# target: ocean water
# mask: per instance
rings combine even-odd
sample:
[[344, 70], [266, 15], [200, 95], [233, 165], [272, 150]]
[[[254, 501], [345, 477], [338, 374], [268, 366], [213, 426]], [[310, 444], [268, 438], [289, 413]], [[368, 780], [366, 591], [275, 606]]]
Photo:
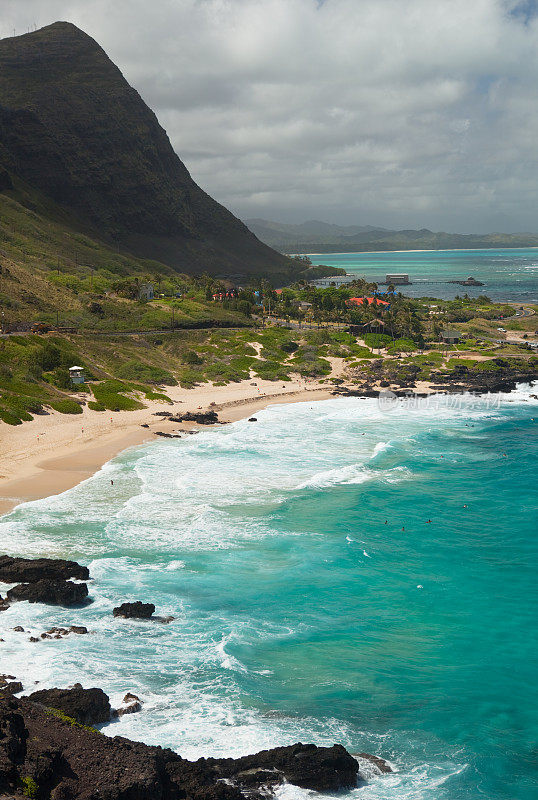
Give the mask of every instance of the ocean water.
[[[451, 299], [466, 292], [472, 297], [485, 293], [494, 300], [534, 303], [538, 303], [538, 249], [533, 248], [517, 249], [500, 249], [353, 253], [310, 254], [313, 264], [324, 264], [346, 269], [348, 273], [371, 280], [383, 281], [387, 273], [408, 273], [412, 285], [401, 289], [405, 294], [412, 297], [428, 296]], [[455, 279], [466, 279], [469, 275], [484, 283], [484, 287], [464, 287], [446, 282]]]
[[[254, 424], [242, 421], [178, 440], [159, 441], [123, 453], [90, 479], [62, 495], [24, 505], [0, 520], [0, 551], [14, 554], [64, 556], [90, 564], [92, 605], [71, 610], [19, 603], [0, 615], [0, 672], [10, 671], [30, 686], [99, 685], [117, 702], [128, 689], [144, 700], [144, 710], [106, 727], [104, 732], [170, 746], [185, 756], [237, 755], [299, 740], [327, 744], [340, 741], [353, 752], [366, 751], [388, 758], [397, 770], [390, 776], [371, 775], [370, 783], [345, 795], [355, 800], [528, 800], [537, 795], [537, 642], [538, 403], [528, 386], [509, 395], [440, 397], [424, 401], [402, 400], [380, 406], [376, 399], [345, 398], [268, 407]], [[113, 619], [112, 607], [128, 599], [153, 600], [159, 613], [176, 616], [170, 625]], [[32, 644], [27, 641], [53, 624], [86, 624], [90, 635]], [[303, 800], [314, 795], [287, 785], [279, 792], [281, 800]], [[21, 623], [26, 633], [11, 630]]]

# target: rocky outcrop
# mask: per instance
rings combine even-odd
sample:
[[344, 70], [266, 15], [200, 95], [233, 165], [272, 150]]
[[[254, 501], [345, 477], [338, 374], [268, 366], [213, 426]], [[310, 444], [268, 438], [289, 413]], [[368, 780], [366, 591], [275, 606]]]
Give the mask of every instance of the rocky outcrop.
[[52, 580], [66, 580], [70, 578], [81, 580], [86, 580], [90, 577], [88, 568], [73, 561], [58, 559], [41, 558], [33, 559], [11, 557], [3, 554], [0, 558], [0, 581], [7, 583], [24, 583], [37, 581], [45, 579]]
[[285, 781], [306, 789], [311, 789], [322, 792], [335, 792], [353, 787], [357, 784], [358, 762], [340, 744], [329, 747], [318, 747], [312, 744], [305, 745], [300, 743], [289, 747], [281, 747], [236, 759], [207, 759], [207, 763], [212, 765], [219, 775], [246, 790], [260, 785], [275, 786]]
[[29, 699], [13, 699], [0, 699], [0, 791], [13, 791], [20, 786], [23, 777], [35, 782], [37, 796], [42, 800], [191, 800], [243, 800], [245, 796], [261, 800], [284, 780], [307, 789], [332, 792], [356, 787], [359, 776], [359, 764], [342, 746], [322, 747], [301, 744], [269, 750], [239, 759], [201, 759], [191, 763], [169, 749], [149, 746], [120, 737], [110, 738], [61, 718]]
[[49, 629], [45, 632], [41, 633], [40, 638], [43, 639], [61, 639], [73, 633], [80, 635], [88, 634], [88, 630], [85, 626], [73, 625], [68, 628], [55, 626]]
[[23, 684], [19, 681], [12, 675], [5, 675], [0, 675], [0, 696], [2, 697], [11, 696], [20, 692], [23, 690]]
[[111, 708], [108, 696], [99, 688], [84, 689], [79, 683], [73, 687], [67, 689], [51, 688], [37, 691], [25, 698], [46, 707], [59, 710], [82, 725], [92, 725], [109, 721], [111, 716]]
[[87, 601], [88, 593], [87, 583], [75, 583], [71, 581], [51, 580], [46, 579], [30, 583], [19, 584], [8, 591], [7, 596], [9, 602], [22, 601], [27, 601], [31, 603], [41, 603], [53, 605], [70, 606], [81, 605]]
[[122, 703], [118, 708], [112, 711], [112, 717], [121, 717], [128, 714], [136, 713], [142, 710], [142, 704], [139, 697], [132, 693], [128, 692], [123, 698]]
[[188, 412], [170, 418], [170, 421], [177, 422], [185, 422], [183, 421], [193, 422], [204, 425], [219, 424], [218, 414], [214, 411], [202, 411], [200, 412]]
[[151, 603], [143, 603], [139, 601], [134, 602], [128, 602], [124, 603], [120, 606], [113, 609], [113, 613], [114, 617], [127, 618], [150, 619], [155, 611], [155, 605]]

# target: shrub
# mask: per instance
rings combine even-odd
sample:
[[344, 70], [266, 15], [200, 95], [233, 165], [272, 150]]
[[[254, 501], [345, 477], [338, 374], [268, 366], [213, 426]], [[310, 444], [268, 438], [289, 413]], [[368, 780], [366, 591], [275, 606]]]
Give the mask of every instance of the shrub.
[[190, 365], [201, 365], [203, 362], [202, 358], [193, 350], [189, 350], [184, 354], [183, 359], [184, 362]]
[[121, 365], [117, 372], [118, 377], [130, 380], [141, 381], [147, 383], [154, 384], [177, 385], [177, 382], [171, 373], [159, 367], [145, 364], [135, 360], [130, 360]]
[[417, 349], [417, 345], [413, 340], [406, 338], [398, 338], [387, 347], [387, 351], [390, 353], [403, 352], [411, 352]]
[[64, 367], [58, 367], [51, 372], [50, 377], [50, 382], [54, 385], [62, 389], [70, 389], [72, 385], [69, 370]]
[[366, 333], [364, 337], [364, 341], [367, 346], [373, 348], [379, 349], [385, 347], [391, 343], [391, 337], [385, 334]]
[[65, 398], [57, 401], [50, 402], [50, 406], [55, 410], [61, 413], [68, 414], [82, 414], [82, 408], [80, 404], [74, 400], [69, 398]]
[[132, 410], [140, 409], [144, 407], [140, 402], [124, 395], [133, 391], [133, 387], [128, 384], [115, 380], [106, 380], [99, 384], [92, 384], [91, 387], [96, 401], [105, 406], [105, 408], [113, 411]]
[[22, 424], [22, 420], [11, 411], [7, 409], [0, 407], [0, 419], [7, 424], [13, 425], [17, 425]]
[[149, 400], [160, 400], [172, 404], [173, 402], [166, 394], [159, 392], [154, 392], [156, 391], [142, 389], [144, 393], [145, 398]]
[[287, 368], [278, 362], [267, 360], [262, 361], [258, 360], [254, 368], [257, 376], [263, 379], [272, 381], [281, 380], [286, 381], [290, 379]]
[[60, 348], [50, 342], [46, 342], [42, 349], [41, 353], [37, 355], [37, 362], [43, 371], [49, 371], [61, 365], [62, 355]]
[[286, 353], [290, 354], [295, 352], [299, 347], [297, 343], [293, 341], [288, 341], [290, 342], [283, 342], [281, 345], [281, 349]]
[[101, 412], [106, 410], [106, 408], [101, 402], [95, 401], [89, 401], [88, 404], [88, 408], [92, 410]]
[[23, 796], [30, 798], [37, 798], [39, 789], [38, 785], [34, 779], [29, 776], [21, 778], [21, 782], [23, 787]]

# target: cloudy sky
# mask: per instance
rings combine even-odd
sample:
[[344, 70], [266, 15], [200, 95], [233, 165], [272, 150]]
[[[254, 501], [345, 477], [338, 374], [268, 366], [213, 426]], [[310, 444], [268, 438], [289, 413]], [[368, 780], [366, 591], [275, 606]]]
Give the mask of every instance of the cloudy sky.
[[534, 0], [247, 0], [0, 0], [0, 37], [62, 19], [73, 22], [97, 39], [155, 112], [196, 181], [238, 215], [296, 222], [313, 218], [344, 224], [370, 224], [467, 232], [538, 230], [538, 7]]

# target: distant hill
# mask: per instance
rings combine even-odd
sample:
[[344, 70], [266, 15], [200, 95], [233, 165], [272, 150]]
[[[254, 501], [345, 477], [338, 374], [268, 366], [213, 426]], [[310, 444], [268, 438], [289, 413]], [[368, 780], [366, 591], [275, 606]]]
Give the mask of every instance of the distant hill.
[[174, 151], [167, 136], [154, 114], [93, 39], [70, 23], [59, 22], [34, 32], [0, 41], [0, 214], [3, 196], [14, 199], [42, 216], [63, 214], [65, 224], [139, 257], [160, 261], [181, 272], [244, 276], [254, 274], [283, 277], [293, 272], [289, 260], [259, 241], [235, 216], [198, 187]]
[[256, 236], [270, 246], [284, 253], [333, 252], [359, 252], [391, 250], [427, 250], [525, 247], [538, 246], [538, 235], [529, 233], [507, 234], [502, 233], [484, 234], [456, 234], [441, 232], [433, 232], [427, 229], [413, 230], [392, 230], [371, 226], [341, 226], [315, 221], [310, 221], [295, 225], [274, 222], [256, 218], [246, 220], [246, 224]]

